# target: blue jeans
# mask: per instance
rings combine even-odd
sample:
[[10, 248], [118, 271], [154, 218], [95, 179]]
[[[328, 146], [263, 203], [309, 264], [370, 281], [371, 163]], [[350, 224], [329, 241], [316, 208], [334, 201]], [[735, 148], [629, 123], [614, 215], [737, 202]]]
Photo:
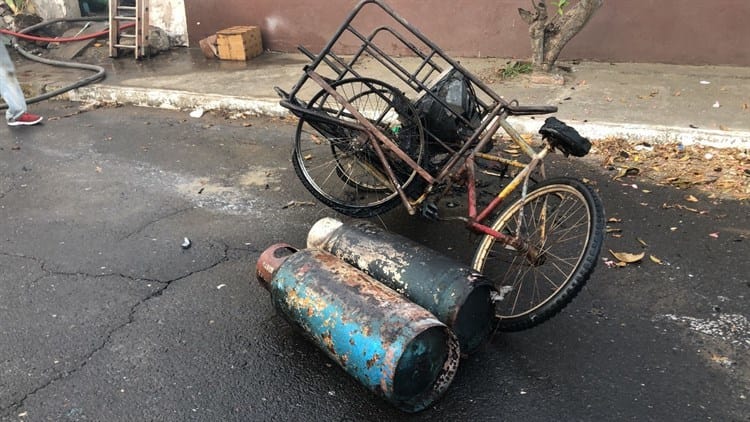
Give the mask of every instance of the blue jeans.
[[0, 42], [0, 94], [7, 105], [6, 116], [6, 120], [13, 120], [19, 117], [26, 112], [27, 108], [23, 92], [17, 80], [14, 67], [4, 43]]

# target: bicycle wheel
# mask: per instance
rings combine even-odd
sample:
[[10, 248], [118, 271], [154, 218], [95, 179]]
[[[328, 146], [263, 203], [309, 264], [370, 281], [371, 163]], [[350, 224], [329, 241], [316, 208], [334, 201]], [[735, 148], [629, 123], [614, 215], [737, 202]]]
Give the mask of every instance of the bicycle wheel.
[[[310, 115], [303, 115], [298, 123], [292, 160], [295, 171], [306, 188], [320, 201], [338, 212], [353, 217], [371, 217], [390, 210], [400, 203], [400, 199], [372, 145], [371, 135], [364, 130], [358, 130]], [[422, 125], [414, 107], [404, 95], [393, 87], [377, 80], [364, 78], [355, 78], [335, 82], [331, 86], [339, 93], [388, 138], [392, 140], [420, 166], [425, 156], [425, 143]], [[355, 118], [327, 92], [322, 90], [312, 98], [307, 107], [316, 112], [323, 113], [340, 121], [357, 122]], [[414, 170], [383, 146], [387, 160], [405, 191], [419, 177]]]
[[520, 199], [505, 209], [491, 227], [498, 232], [523, 239], [537, 254], [533, 260], [525, 253], [503, 244], [490, 235], [483, 236], [472, 263], [473, 268], [493, 280], [499, 295], [496, 302], [496, 313], [499, 331], [517, 331], [535, 326], [549, 319], [565, 307], [580, 291], [594, 270], [603, 243], [604, 227], [604, 210], [600, 198], [591, 188], [576, 179], [564, 178], [554, 178], [541, 183], [530, 191], [525, 199]]

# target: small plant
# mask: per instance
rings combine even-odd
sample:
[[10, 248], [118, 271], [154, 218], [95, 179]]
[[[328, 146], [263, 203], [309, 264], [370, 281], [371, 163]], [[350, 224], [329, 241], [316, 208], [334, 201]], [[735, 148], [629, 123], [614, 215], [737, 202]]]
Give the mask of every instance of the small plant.
[[557, 11], [560, 16], [563, 16], [565, 6], [567, 6], [568, 2], [568, 0], [561, 0], [557, 1], [553, 1], [552, 3], [556, 8], [557, 6]]
[[17, 14], [21, 12], [25, 9], [25, 0], [3, 0], [13, 13], [13, 14]]
[[530, 74], [533, 70], [533, 66], [530, 62], [510, 61], [499, 72], [501, 78], [506, 79], [511, 79], [516, 77], [522, 74]]

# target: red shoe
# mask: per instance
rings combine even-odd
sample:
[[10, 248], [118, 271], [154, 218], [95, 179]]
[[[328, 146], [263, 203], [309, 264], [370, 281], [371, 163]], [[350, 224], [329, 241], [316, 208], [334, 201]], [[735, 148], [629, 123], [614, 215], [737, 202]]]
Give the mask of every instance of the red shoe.
[[39, 123], [43, 120], [42, 116], [37, 115], [30, 113], [26, 112], [17, 118], [12, 120], [8, 120], [7, 123], [10, 126], [28, 126], [35, 125]]

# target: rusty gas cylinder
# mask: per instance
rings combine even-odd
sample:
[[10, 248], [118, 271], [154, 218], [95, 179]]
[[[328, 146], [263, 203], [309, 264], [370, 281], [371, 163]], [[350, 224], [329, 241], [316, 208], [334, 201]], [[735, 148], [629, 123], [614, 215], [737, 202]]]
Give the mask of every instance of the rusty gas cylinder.
[[346, 224], [331, 218], [322, 218], [308, 232], [307, 247], [323, 249], [351, 264], [429, 311], [451, 328], [458, 338], [462, 352], [470, 353], [475, 350], [488, 338], [494, 327], [494, 307], [491, 297], [493, 289], [491, 282], [473, 269], [422, 245], [398, 235], [386, 231], [370, 223], [362, 222]]
[[427, 311], [353, 267], [324, 251], [312, 249], [298, 250], [280, 243], [269, 248], [260, 257], [257, 264], [257, 279], [270, 293], [275, 307], [290, 323], [298, 328], [315, 344], [348, 373], [369, 389], [404, 411], [415, 412], [426, 408], [445, 392], [455, 375], [460, 357], [457, 339], [450, 329]]

